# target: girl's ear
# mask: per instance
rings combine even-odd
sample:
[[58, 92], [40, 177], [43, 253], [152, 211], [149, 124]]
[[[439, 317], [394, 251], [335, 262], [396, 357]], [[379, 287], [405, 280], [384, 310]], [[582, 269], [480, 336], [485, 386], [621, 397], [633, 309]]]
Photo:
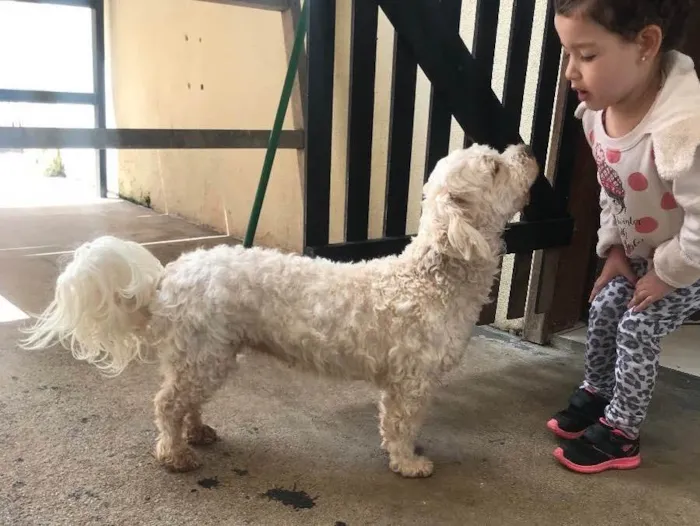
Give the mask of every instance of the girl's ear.
[[662, 29], [657, 25], [653, 24], [645, 27], [641, 30], [637, 36], [636, 41], [639, 47], [640, 53], [640, 60], [651, 62], [659, 54], [663, 40], [663, 34]]

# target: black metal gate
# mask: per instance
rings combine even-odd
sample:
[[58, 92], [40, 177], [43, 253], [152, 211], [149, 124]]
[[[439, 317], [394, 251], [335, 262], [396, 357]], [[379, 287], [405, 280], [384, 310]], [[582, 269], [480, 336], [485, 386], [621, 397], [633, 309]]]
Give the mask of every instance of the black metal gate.
[[[400, 252], [410, 240], [406, 232], [417, 66], [423, 70], [431, 85], [425, 178], [439, 159], [448, 153], [452, 115], [466, 133], [465, 145], [478, 141], [500, 149], [521, 141], [519, 132], [536, 0], [514, 1], [502, 103], [491, 88], [500, 0], [478, 0], [474, 40], [471, 54], [459, 34], [461, 0], [353, 0], [346, 185], [345, 242], [329, 244], [333, 85], [336, 0], [306, 0], [310, 2], [308, 45], [308, 96], [306, 128], [305, 253], [341, 261], [366, 259]], [[508, 318], [523, 316], [533, 251], [564, 246], [570, 242], [574, 222], [566, 212], [577, 122], [572, 118], [574, 100], [569, 95], [559, 148], [554, 188], [542, 173], [533, 187], [530, 202], [519, 222], [509, 224], [505, 233], [506, 251], [516, 255]], [[368, 227], [378, 14], [380, 7], [395, 29], [395, 36], [384, 230], [382, 239], [368, 239]], [[561, 49], [553, 24], [553, 13], [548, 5], [530, 145], [543, 169], [548, 155], [550, 132], [560, 67]], [[495, 304], [482, 315], [482, 323], [491, 323], [495, 317]]]

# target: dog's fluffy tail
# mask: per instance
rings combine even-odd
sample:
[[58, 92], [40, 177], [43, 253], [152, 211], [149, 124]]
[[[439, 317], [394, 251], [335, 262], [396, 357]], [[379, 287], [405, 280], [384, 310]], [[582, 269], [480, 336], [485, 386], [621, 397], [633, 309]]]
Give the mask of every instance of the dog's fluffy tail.
[[139, 244], [109, 236], [104, 236], [82, 245], [75, 251], [74, 258], [58, 278], [54, 299], [44, 312], [38, 316], [34, 326], [25, 331], [28, 335], [20, 344], [25, 349], [42, 349], [57, 341], [69, 348], [76, 359], [88, 361], [111, 375], [119, 375], [130, 362], [137, 358], [143, 359], [144, 346], [143, 333], [150, 318], [149, 306], [154, 296], [164, 268], [157, 258]]

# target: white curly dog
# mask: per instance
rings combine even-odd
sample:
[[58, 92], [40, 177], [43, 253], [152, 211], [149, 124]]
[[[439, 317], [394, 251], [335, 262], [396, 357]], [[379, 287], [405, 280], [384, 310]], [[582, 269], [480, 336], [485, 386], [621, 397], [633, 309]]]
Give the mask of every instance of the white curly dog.
[[418, 233], [401, 255], [352, 264], [283, 253], [273, 249], [220, 246], [188, 252], [164, 267], [151, 253], [137, 243], [106, 236], [81, 245], [57, 281], [54, 299], [32, 327], [21, 344], [25, 349], [44, 349], [56, 341], [69, 348], [76, 359], [88, 361], [116, 376], [132, 361], [153, 355], [160, 360], [164, 381], [155, 398], [155, 419], [159, 432], [155, 452], [157, 460], [172, 471], [188, 471], [201, 465], [191, 446], [215, 442], [217, 433], [202, 422], [202, 407], [237, 367], [237, 355], [247, 350], [260, 351], [299, 368], [339, 378], [372, 381], [381, 391], [379, 428], [391, 469], [407, 477], [428, 477], [434, 469], [431, 460], [414, 452], [414, 442], [433, 389], [439, 384], [442, 375], [457, 365], [465, 351], [482, 307], [487, 303], [502, 252], [502, 235], [507, 221], [523, 207], [539, 169], [527, 145], [513, 145], [502, 153], [481, 144], [451, 153], [439, 162], [424, 187], [423, 210]]

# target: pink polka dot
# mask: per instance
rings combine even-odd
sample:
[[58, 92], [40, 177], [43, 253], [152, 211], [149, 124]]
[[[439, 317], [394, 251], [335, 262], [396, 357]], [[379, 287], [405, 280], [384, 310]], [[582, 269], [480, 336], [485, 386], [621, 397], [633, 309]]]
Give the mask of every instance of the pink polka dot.
[[662, 196], [661, 203], [661, 208], [664, 210], [670, 210], [677, 209], [678, 205], [672, 193], [667, 192]]
[[643, 234], [648, 234], [654, 232], [658, 227], [658, 222], [654, 218], [650, 217], [644, 217], [639, 219], [635, 223], [635, 228], [638, 233]]
[[641, 192], [648, 188], [648, 179], [642, 173], [636, 172], [631, 174], [628, 178], [628, 184], [632, 190]]
[[614, 164], [619, 162], [621, 158], [621, 153], [619, 150], [613, 149], [608, 149], [606, 152], [606, 157], [608, 161], [609, 162]]

